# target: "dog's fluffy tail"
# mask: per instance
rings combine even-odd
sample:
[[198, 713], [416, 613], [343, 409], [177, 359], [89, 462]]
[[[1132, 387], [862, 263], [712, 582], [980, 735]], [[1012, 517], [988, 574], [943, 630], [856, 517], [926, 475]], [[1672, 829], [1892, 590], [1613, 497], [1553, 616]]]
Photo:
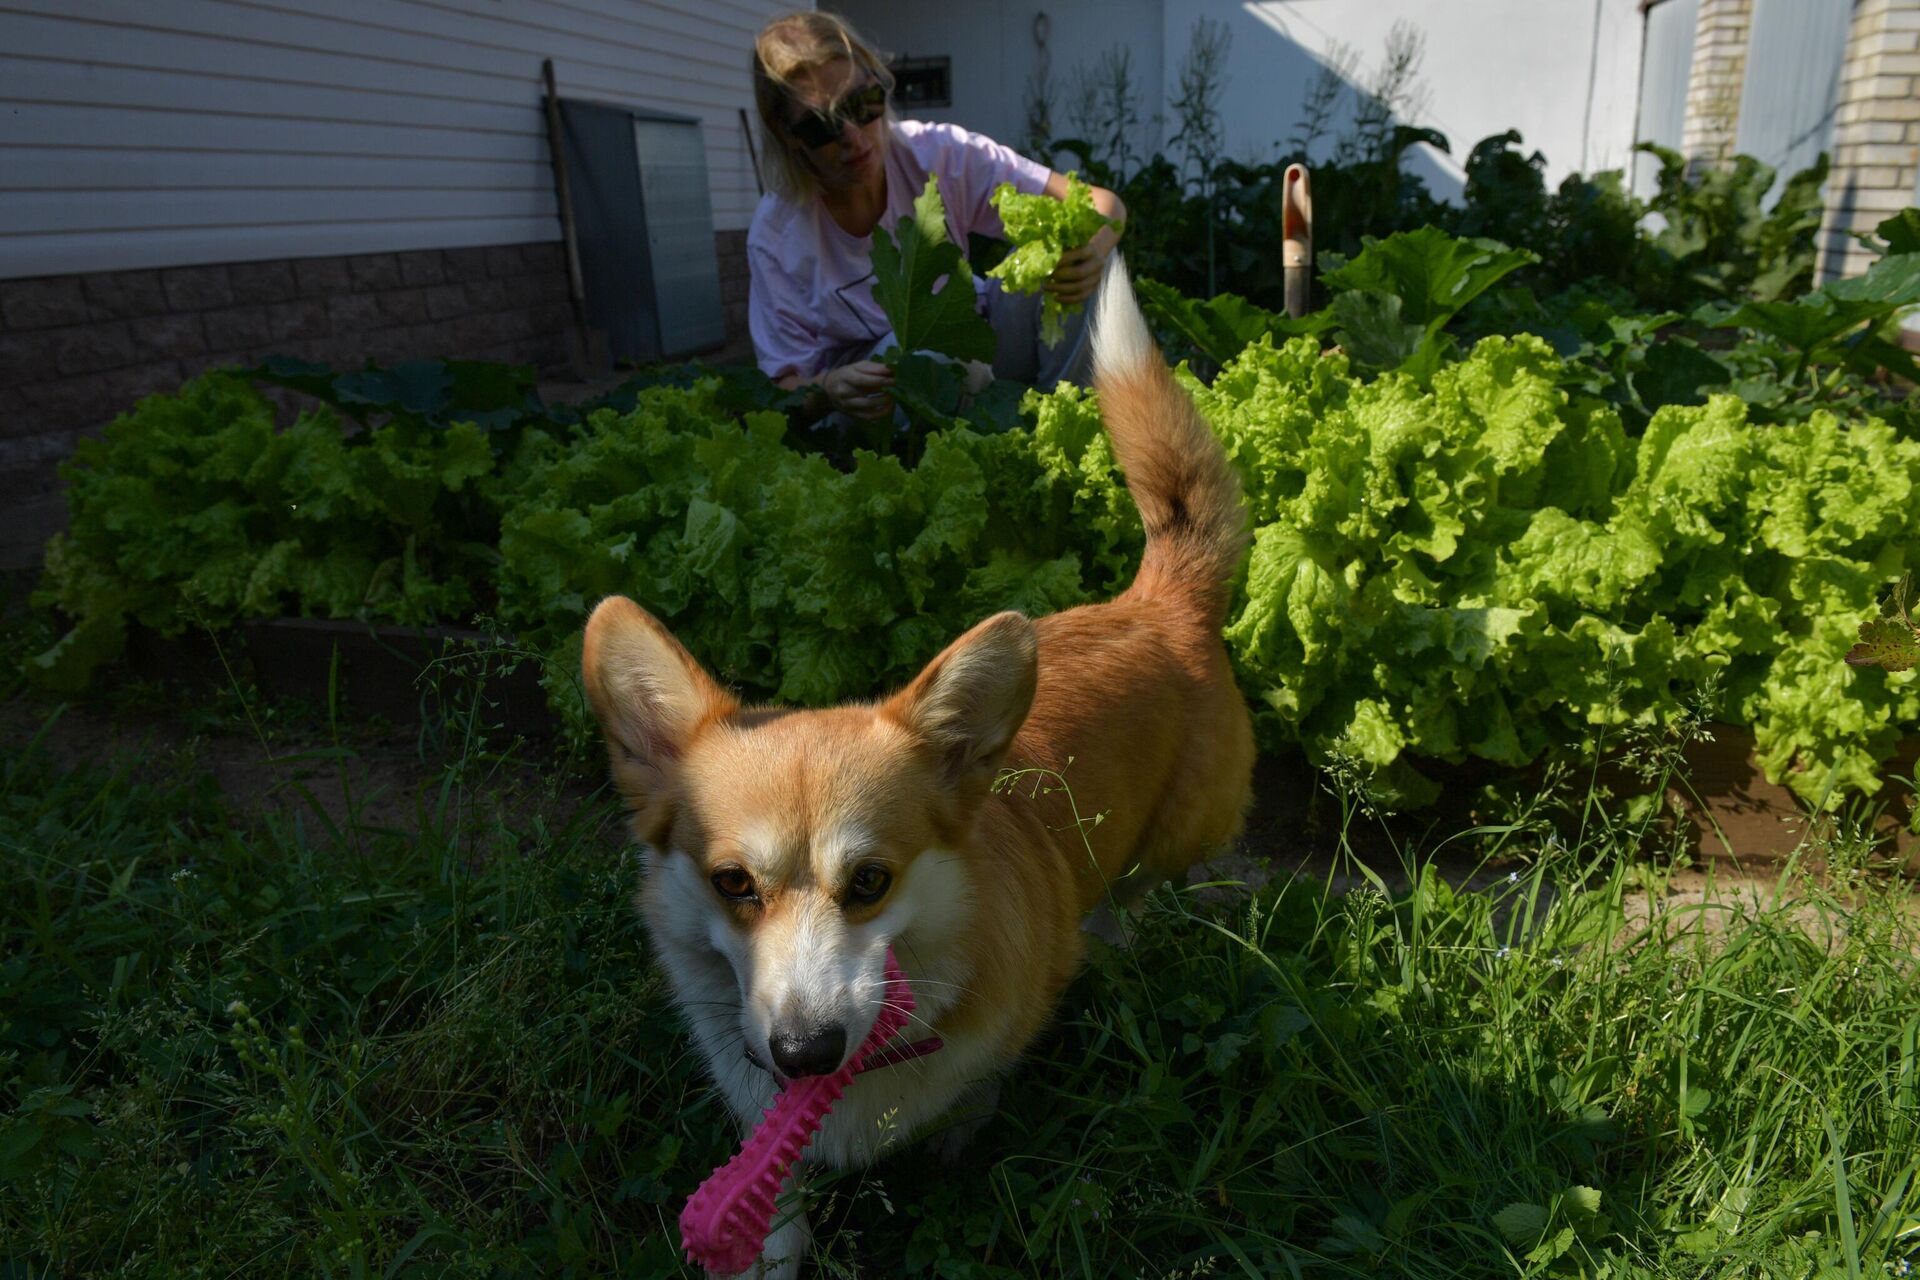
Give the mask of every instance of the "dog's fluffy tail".
[[1230, 580], [1249, 542], [1241, 486], [1221, 444], [1171, 374], [1146, 325], [1123, 262], [1117, 255], [1110, 264], [1096, 304], [1093, 337], [1094, 380], [1109, 435], [1148, 534], [1145, 555], [1130, 593], [1173, 597], [1191, 604], [1209, 630], [1217, 631], [1224, 621]]

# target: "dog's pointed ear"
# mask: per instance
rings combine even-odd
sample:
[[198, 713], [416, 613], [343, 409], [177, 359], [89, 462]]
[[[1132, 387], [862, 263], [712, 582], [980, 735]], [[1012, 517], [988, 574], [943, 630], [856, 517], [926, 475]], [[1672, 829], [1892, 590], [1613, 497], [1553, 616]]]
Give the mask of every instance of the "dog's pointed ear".
[[914, 681], [884, 704], [883, 711], [941, 755], [955, 783], [967, 792], [983, 791], [993, 778], [1030, 709], [1037, 684], [1037, 646], [1033, 622], [1020, 613], [1008, 611], [992, 616], [965, 633], [928, 664]]
[[653, 844], [664, 838], [671, 815], [667, 812], [667, 785], [689, 743], [704, 725], [733, 714], [739, 707], [659, 621], [631, 600], [616, 596], [601, 601], [587, 622], [581, 663], [586, 693], [606, 740], [613, 776], [635, 816], [636, 832]]

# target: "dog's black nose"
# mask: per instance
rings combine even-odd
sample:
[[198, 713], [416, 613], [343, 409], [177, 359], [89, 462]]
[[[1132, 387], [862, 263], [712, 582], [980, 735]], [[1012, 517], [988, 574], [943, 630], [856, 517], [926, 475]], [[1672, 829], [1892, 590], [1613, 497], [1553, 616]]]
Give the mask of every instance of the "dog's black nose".
[[846, 1034], [843, 1026], [818, 1027], [805, 1034], [776, 1031], [770, 1038], [769, 1046], [773, 1060], [780, 1073], [790, 1078], [829, 1074], [840, 1067], [846, 1048]]

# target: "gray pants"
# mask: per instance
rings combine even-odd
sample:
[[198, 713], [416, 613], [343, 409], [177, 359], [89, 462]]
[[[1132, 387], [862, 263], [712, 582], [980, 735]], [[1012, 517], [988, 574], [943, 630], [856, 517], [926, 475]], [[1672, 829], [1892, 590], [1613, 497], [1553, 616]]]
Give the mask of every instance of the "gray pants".
[[1061, 380], [1084, 386], [1090, 381], [1091, 357], [1087, 308], [1085, 304], [1063, 317], [1064, 334], [1060, 342], [1049, 347], [1040, 340], [1043, 294], [1011, 294], [1004, 291], [997, 280], [988, 281], [987, 317], [998, 339], [993, 369], [996, 378], [1017, 380], [1050, 392]]

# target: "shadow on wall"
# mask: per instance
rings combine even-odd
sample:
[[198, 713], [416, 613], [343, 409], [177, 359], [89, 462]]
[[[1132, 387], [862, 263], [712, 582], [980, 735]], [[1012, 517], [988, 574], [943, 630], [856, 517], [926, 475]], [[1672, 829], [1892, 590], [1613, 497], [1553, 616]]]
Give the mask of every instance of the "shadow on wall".
[[[1832, 235], [1817, 245], [1820, 261], [1816, 271], [1816, 281], [1839, 279], [1846, 274], [1849, 249], [1857, 246], [1843, 233]], [[1859, 175], [1857, 170], [1850, 167], [1845, 172], [1846, 177], [1844, 188], [1836, 195], [1829, 186], [1827, 194], [1829, 210], [1849, 210], [1854, 208], [1859, 192]], [[1902, 326], [1912, 330], [1916, 316], [1909, 316]], [[1916, 200], [1920, 202], [1920, 183], [1916, 183]]]
[[[1291, 28], [1286, 17], [1262, 6], [1167, 5], [1163, 81], [1157, 96], [1141, 83], [1140, 62], [1121, 44], [1049, 72], [1049, 50], [1035, 47], [1026, 88], [1026, 149], [1037, 154], [1050, 151], [1044, 140], [1072, 138], [1088, 143], [1095, 157], [1125, 174], [1146, 160], [1137, 144], [1143, 131], [1162, 140], [1160, 150], [1189, 173], [1195, 159], [1231, 160], [1250, 165], [1303, 159], [1311, 165], [1367, 159], [1400, 126], [1425, 127], [1431, 93], [1421, 69], [1427, 41], [1419, 25], [1395, 22], [1379, 49], [1368, 52]], [[1402, 153], [1401, 169], [1422, 181], [1435, 199], [1458, 204], [1464, 196], [1464, 170], [1451, 154], [1420, 142]]]

